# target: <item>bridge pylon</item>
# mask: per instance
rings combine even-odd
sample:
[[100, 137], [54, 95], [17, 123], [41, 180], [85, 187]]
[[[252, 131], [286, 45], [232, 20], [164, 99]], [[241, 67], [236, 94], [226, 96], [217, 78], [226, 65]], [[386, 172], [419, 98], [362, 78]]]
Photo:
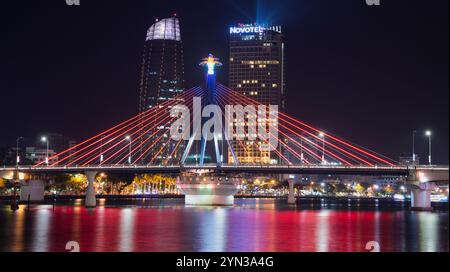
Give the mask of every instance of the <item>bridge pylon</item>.
[[85, 174], [87, 178], [88, 184], [86, 192], [85, 201], [85, 207], [90, 208], [95, 208], [96, 206], [96, 196], [94, 188], [94, 184], [96, 176], [98, 172], [94, 171], [86, 171]]

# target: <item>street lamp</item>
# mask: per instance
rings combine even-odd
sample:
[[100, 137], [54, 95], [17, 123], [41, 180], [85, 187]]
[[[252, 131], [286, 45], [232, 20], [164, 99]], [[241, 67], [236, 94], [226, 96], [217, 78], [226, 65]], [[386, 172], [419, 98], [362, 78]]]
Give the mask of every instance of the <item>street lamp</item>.
[[100, 165], [102, 163], [104, 158], [103, 153], [103, 143], [104, 135], [101, 136], [100, 151], [100, 159], [99, 157], [100, 161]]
[[415, 150], [415, 135], [417, 131], [415, 130], [413, 130], [412, 135], [412, 161], [414, 165], [416, 160], [415, 157], [416, 157]]
[[46, 153], [45, 162], [47, 166], [49, 163], [49, 142], [47, 137], [46, 136], [42, 136], [44, 137], [41, 137], [41, 141], [46, 143]]
[[428, 142], [429, 150], [428, 154], [429, 152], [428, 159], [429, 164], [430, 166], [432, 162], [431, 161], [431, 138], [432, 132], [429, 130], [428, 129], [425, 133], [426, 136], [428, 136]]
[[303, 145], [303, 141], [302, 132], [300, 135], [300, 162], [302, 165], [304, 160]]
[[128, 163], [131, 164], [131, 141], [132, 143], [131, 138], [128, 134], [125, 138], [129, 143], [129, 150]]
[[325, 144], [324, 146], [325, 134], [322, 132], [320, 132], [318, 136], [322, 139], [322, 164], [325, 164]]
[[222, 133], [219, 133], [218, 136], [218, 140], [222, 141], [221, 142], [220, 158], [220, 163], [223, 163], [223, 144]]
[[17, 136], [16, 143], [16, 168], [18, 168], [20, 162], [19, 149], [19, 143], [20, 139], [24, 138], [20, 136], [18, 138]]

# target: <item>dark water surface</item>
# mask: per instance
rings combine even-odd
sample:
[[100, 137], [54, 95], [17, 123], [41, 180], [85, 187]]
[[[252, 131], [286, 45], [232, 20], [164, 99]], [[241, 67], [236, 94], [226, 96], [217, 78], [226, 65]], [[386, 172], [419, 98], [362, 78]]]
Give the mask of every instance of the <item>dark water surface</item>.
[[31, 205], [28, 210], [23, 204], [18, 211], [12, 212], [6, 203], [0, 204], [0, 251], [65, 251], [66, 242], [77, 241], [82, 251], [282, 251], [365, 251], [366, 242], [375, 241], [379, 243], [381, 251], [449, 251], [448, 220], [448, 211], [430, 212], [413, 212], [402, 204], [355, 203], [355, 201], [343, 204], [331, 204], [326, 202], [319, 204], [302, 203], [296, 207], [288, 206], [284, 199], [236, 199], [235, 207], [185, 207], [182, 199], [167, 199], [137, 200], [129, 201], [99, 200], [100, 206], [90, 211], [83, 207], [83, 203], [81, 199], [57, 205], [53, 209], [52, 205]]

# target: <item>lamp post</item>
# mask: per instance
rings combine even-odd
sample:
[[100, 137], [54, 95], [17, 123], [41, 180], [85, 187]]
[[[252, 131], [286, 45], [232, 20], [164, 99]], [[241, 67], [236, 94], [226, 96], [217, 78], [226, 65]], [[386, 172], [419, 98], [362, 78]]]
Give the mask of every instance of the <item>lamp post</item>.
[[103, 141], [104, 135], [101, 136], [100, 152], [100, 156], [99, 160], [100, 158], [100, 163], [102, 163], [104, 158], [103, 155]]
[[325, 147], [324, 143], [325, 135], [323, 132], [320, 132], [318, 136], [322, 139], [322, 164], [325, 164]]
[[223, 143], [222, 134], [220, 134], [222, 133], [218, 134], [218, 138], [221, 142], [220, 158], [220, 163], [223, 163]]
[[303, 141], [302, 132], [300, 135], [300, 164], [303, 164], [304, 159], [303, 146]]
[[416, 160], [415, 147], [415, 135], [417, 131], [415, 130], [413, 130], [412, 135], [412, 162], [414, 165]]
[[429, 130], [428, 129], [425, 133], [426, 136], [428, 136], [428, 150], [429, 148], [428, 154], [429, 152], [428, 156], [428, 160], [430, 166], [432, 164], [431, 155], [432, 154], [431, 147], [431, 138], [432, 132]]
[[16, 143], [16, 168], [18, 168], [20, 162], [19, 149], [19, 141], [24, 137], [19, 136], [18, 138], [17, 136]]
[[128, 163], [131, 164], [131, 158], [132, 160], [131, 155], [131, 141], [132, 143], [131, 138], [128, 134], [125, 138], [129, 143], [129, 150]]
[[49, 161], [49, 142], [47, 137], [46, 136], [42, 136], [44, 137], [41, 137], [41, 141], [46, 143], [46, 153], [45, 162], [48, 167]]

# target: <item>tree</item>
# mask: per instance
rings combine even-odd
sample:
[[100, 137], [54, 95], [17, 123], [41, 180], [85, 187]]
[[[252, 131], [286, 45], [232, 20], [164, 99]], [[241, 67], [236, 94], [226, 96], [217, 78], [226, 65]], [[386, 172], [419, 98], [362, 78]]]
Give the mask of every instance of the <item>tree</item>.
[[366, 189], [362, 184], [358, 183], [354, 186], [354, 190], [359, 193], [361, 193], [359, 194], [363, 193]]

